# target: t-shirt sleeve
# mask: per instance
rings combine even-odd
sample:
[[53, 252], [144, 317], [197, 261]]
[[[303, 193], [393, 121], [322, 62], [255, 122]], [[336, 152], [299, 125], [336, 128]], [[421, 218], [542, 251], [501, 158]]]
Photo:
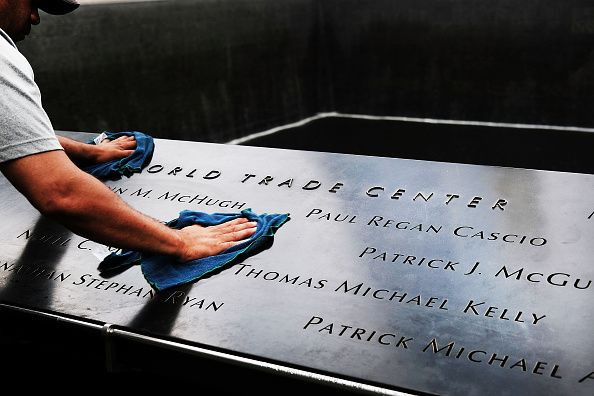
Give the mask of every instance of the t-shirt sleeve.
[[62, 149], [56, 137], [49, 119], [41, 104], [41, 95], [38, 87], [34, 80], [33, 72], [27, 60], [17, 50], [0, 37], [0, 163], [25, 156], [42, 152]]

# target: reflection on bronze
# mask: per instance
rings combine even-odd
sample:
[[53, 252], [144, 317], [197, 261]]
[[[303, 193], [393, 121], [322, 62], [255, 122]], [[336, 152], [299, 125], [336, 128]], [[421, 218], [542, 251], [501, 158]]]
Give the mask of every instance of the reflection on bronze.
[[591, 339], [594, 318], [592, 311], [594, 239], [592, 228], [593, 175], [505, 168], [196, 143], [158, 139], [151, 165], [139, 175], [107, 184], [112, 191], [140, 211], [162, 221], [172, 220], [184, 209], [212, 212], [232, 212], [250, 207], [260, 213], [291, 213], [292, 221], [275, 239], [274, 246], [233, 266], [182, 288], [156, 294], [143, 278], [139, 266], [103, 279], [96, 270], [100, 259], [109, 249], [73, 234], [30, 228], [40, 216], [4, 179], [0, 179], [0, 279], [0, 299], [8, 303], [117, 326], [129, 332], [147, 334], [157, 343], [175, 339], [181, 346], [194, 344], [233, 356], [248, 356], [261, 361], [318, 372], [387, 390], [400, 389], [413, 393], [452, 394], [592, 395], [594, 391], [594, 344]]

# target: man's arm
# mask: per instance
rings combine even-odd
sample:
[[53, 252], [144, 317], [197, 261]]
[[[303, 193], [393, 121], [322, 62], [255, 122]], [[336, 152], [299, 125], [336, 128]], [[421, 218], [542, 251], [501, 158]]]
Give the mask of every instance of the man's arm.
[[70, 159], [79, 166], [84, 166], [123, 158], [132, 154], [136, 146], [136, 142], [133, 136], [122, 136], [112, 141], [106, 140], [97, 145], [93, 144], [82, 143], [63, 136], [57, 136], [59, 142]]
[[240, 242], [251, 235], [256, 231], [256, 223], [249, 222], [244, 217], [213, 227], [190, 226], [179, 230], [175, 230], [133, 209], [101, 182], [77, 168], [60, 149], [27, 156], [0, 164], [0, 170], [15, 187], [43, 214], [56, 220], [79, 235], [110, 246], [172, 255], [183, 261], [214, 255]]

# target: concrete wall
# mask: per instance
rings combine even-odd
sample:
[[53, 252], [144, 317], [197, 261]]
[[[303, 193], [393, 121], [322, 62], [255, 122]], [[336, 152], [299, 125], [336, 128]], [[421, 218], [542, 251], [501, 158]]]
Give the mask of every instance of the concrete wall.
[[315, 81], [317, 67], [315, 54], [317, 35], [315, 9], [311, 0], [266, 1], [262, 0], [197, 0], [191, 1], [140, 2], [123, 4], [85, 5], [63, 18], [43, 14], [41, 24], [33, 29], [33, 35], [18, 45], [32, 65], [42, 92], [42, 99], [56, 130], [93, 131], [106, 130], [140, 130], [157, 137], [209, 141], [224, 141], [241, 135], [248, 131], [264, 129], [312, 114], [317, 108]]
[[594, 127], [594, 4], [586, 0], [229, 0], [164, 1], [87, 5], [65, 17], [42, 16], [42, 23], [20, 47], [33, 65], [46, 107], [56, 129], [94, 132], [102, 130], [142, 130], [157, 137], [220, 142], [290, 122], [322, 111], [452, 119]]
[[325, 21], [323, 35], [327, 46], [333, 80], [333, 98], [327, 109], [367, 114], [574, 126], [594, 127], [594, 2], [589, 0], [400, 0], [320, 0]]

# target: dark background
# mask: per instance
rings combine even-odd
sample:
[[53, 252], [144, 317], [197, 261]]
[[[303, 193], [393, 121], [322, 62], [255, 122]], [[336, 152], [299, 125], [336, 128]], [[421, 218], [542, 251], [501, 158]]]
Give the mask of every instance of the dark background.
[[[222, 142], [328, 111], [348, 113], [570, 126], [594, 127], [594, 4], [589, 0], [229, 0], [168, 1], [86, 5], [63, 18], [42, 14], [42, 22], [19, 47], [33, 65], [45, 106], [57, 130], [97, 132], [104, 130], [140, 130], [158, 137], [201, 141]], [[340, 136], [349, 130], [327, 130], [329, 135]]]

